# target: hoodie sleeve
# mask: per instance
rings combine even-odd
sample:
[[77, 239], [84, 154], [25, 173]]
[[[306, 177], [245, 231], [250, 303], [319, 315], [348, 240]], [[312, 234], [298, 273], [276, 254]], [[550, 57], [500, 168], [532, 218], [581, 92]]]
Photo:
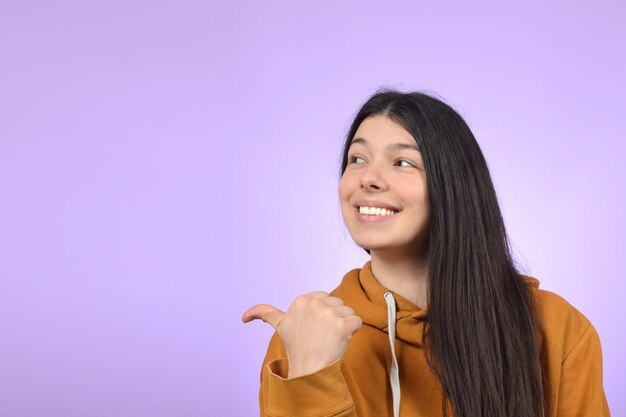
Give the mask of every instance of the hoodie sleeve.
[[270, 341], [265, 359], [262, 366], [260, 378], [261, 385], [259, 393], [260, 417], [358, 417], [353, 400], [341, 369], [343, 359], [339, 359], [325, 367], [313, 373], [290, 379], [287, 379], [288, 373], [288, 362], [284, 348], [276, 331]]
[[603, 387], [602, 353], [600, 339], [591, 322], [583, 332], [579, 340], [563, 360], [561, 368], [561, 377], [557, 403], [557, 417], [611, 417]]

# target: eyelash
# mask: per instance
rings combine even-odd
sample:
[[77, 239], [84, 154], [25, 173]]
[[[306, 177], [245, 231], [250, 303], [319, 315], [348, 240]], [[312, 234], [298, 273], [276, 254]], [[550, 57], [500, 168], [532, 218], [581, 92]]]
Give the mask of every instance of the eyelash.
[[[415, 165], [408, 160], [400, 159], [395, 162], [407, 162], [411, 167], [415, 167]], [[355, 163], [354, 160], [356, 158], [364, 159], [358, 156], [351, 156], [349, 159], [349, 163]]]

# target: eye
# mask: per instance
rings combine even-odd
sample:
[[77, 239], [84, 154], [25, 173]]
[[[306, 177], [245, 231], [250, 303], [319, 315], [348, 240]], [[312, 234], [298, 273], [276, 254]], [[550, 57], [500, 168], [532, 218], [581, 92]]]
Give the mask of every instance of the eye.
[[355, 163], [355, 159], [363, 159], [358, 156], [352, 156], [349, 158], [349, 162], [351, 163]]
[[415, 165], [410, 162], [406, 160], [399, 160], [396, 162], [400, 163], [405, 162], [410, 165], [408, 166], [410, 167], [415, 167]]

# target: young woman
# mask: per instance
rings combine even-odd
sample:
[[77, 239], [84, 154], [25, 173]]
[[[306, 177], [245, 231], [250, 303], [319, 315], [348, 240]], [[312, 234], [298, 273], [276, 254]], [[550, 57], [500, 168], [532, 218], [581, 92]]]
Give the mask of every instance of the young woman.
[[363, 267], [349, 271], [332, 293], [316, 292], [297, 297], [285, 313], [267, 304], [256, 305], [243, 314], [244, 323], [259, 318], [276, 328], [261, 369], [260, 416], [336, 417], [431, 416], [482, 417], [609, 417], [609, 412], [603, 388], [601, 347], [597, 332], [588, 319], [559, 295], [539, 288], [539, 280], [517, 272], [487, 164], [470, 129], [458, 113], [442, 101], [422, 93], [381, 90], [365, 102], [353, 122], [344, 145], [339, 193], [343, 217], [354, 241], [372, 257]]

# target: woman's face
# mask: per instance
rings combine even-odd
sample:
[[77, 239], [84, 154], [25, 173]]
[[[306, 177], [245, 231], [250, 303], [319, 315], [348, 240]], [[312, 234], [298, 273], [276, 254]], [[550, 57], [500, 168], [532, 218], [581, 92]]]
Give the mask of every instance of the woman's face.
[[[348, 164], [339, 183], [339, 193], [342, 212], [345, 222], [354, 241], [361, 247], [372, 251], [403, 248], [409, 251], [418, 248], [427, 230], [428, 214], [426, 177], [422, 159], [415, 140], [409, 132], [386, 116], [376, 115], [364, 120], [356, 131], [348, 152]], [[378, 214], [361, 214], [360, 206], [379, 208]], [[394, 210], [392, 215], [381, 215], [380, 207]]]

